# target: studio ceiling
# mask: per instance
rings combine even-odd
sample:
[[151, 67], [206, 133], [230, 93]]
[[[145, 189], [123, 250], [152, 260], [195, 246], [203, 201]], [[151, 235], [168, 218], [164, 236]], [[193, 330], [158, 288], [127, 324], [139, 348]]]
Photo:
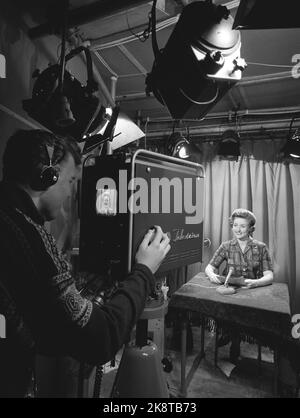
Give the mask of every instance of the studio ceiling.
[[[95, 16], [90, 21], [77, 25], [71, 29], [74, 39], [90, 43], [93, 54], [93, 61], [99, 75], [111, 92], [112, 77], [116, 77], [116, 101], [120, 102], [122, 110], [134, 119], [139, 115], [142, 119], [157, 120], [170, 120], [171, 118], [167, 108], [162, 106], [154, 96], [147, 97], [145, 93], [145, 77], [151, 70], [154, 59], [151, 42], [151, 37], [143, 42], [137, 38], [136, 34], [141, 34], [148, 26], [148, 18], [153, 2], [131, 2], [127, 0], [123, 0], [121, 9], [114, 11], [111, 15]], [[217, 103], [201, 123], [202, 128], [212, 115], [222, 115], [236, 110], [246, 113], [255, 113], [272, 117], [275, 115], [292, 113], [300, 109], [300, 77], [300, 72], [295, 67], [298, 53], [300, 58], [300, 29], [274, 29], [270, 30], [241, 30], [242, 43], [241, 54], [248, 64], [241, 81], [226, 94], [224, 98]], [[159, 0], [157, 11], [157, 35], [159, 47], [163, 48], [172, 32], [184, 4], [191, 2], [187, 0]], [[234, 17], [240, 1], [214, 0], [215, 4], [226, 5]], [[95, 0], [70, 0], [70, 10], [95, 4]]]

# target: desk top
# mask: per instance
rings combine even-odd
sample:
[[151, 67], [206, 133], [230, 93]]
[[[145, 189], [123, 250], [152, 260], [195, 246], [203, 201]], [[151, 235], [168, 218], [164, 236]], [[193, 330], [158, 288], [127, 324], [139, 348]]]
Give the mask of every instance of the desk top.
[[172, 295], [170, 302], [169, 307], [198, 312], [211, 317], [217, 320], [234, 323], [240, 326], [271, 333], [271, 335], [290, 338], [291, 334], [291, 317], [288, 286], [283, 283], [274, 283], [269, 286], [260, 287], [252, 289], [244, 288], [237, 288], [237, 292], [232, 295], [222, 295], [215, 291], [219, 285], [211, 283], [204, 273], [199, 273], [185, 284]]

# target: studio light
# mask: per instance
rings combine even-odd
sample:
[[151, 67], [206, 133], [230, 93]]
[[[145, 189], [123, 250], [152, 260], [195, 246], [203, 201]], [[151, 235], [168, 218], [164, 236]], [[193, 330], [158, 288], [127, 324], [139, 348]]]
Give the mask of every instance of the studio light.
[[125, 113], [121, 112], [120, 113], [116, 123], [112, 144], [112, 149], [113, 151], [130, 143], [136, 141], [145, 137], [145, 134]]
[[236, 159], [240, 154], [240, 138], [237, 132], [231, 129], [230, 129], [223, 132], [220, 142], [218, 146], [218, 155], [223, 156], [228, 158], [232, 158]]
[[[152, 40], [155, 59], [151, 73], [146, 78], [146, 91], [149, 95], [151, 91], [161, 103], [166, 106], [174, 119], [198, 119], [205, 116], [208, 112], [241, 77], [246, 64], [240, 56], [241, 41], [239, 31], [232, 30], [233, 19], [228, 9], [220, 5], [216, 6], [210, 0], [193, 2], [184, 7], [183, 11], [166, 45], [161, 52], [156, 42], [155, 27], [152, 28]], [[153, 11], [152, 22], [155, 22], [155, 9]]]
[[165, 154], [178, 158], [191, 160], [195, 160], [197, 153], [199, 156], [200, 149], [195, 145], [180, 132], [173, 132], [169, 137], [166, 143], [165, 150]]
[[98, 96], [98, 86], [93, 77], [92, 70], [92, 62], [90, 52], [87, 47], [79, 47], [70, 52], [66, 57], [66, 62], [81, 52], [85, 52], [87, 63], [87, 84], [84, 85], [78, 80], [67, 70], [64, 71], [64, 78], [62, 92], [58, 86], [58, 80], [60, 76], [60, 66], [56, 64], [49, 67], [43, 71], [36, 70], [33, 75], [36, 80], [33, 87], [32, 98], [23, 100], [23, 108], [31, 117], [55, 133], [70, 135], [79, 142], [84, 140], [82, 136], [93, 133], [101, 128], [105, 122], [105, 107], [102, 105]]
[[295, 132], [291, 135], [290, 134], [285, 145], [282, 150], [283, 153], [286, 158], [291, 158], [295, 159], [300, 160], [300, 133], [298, 127]]
[[175, 145], [174, 149], [173, 156], [183, 159], [185, 159], [189, 158], [191, 154], [190, 155], [189, 145], [188, 141], [184, 138], [183, 139], [178, 141]]
[[86, 142], [84, 146], [83, 153], [84, 154], [88, 153], [100, 145], [108, 141], [111, 141], [111, 149], [114, 151], [122, 147], [145, 137], [145, 133], [124, 113], [119, 111], [119, 107], [113, 108], [115, 109], [106, 108], [105, 113], [105, 124], [94, 134], [85, 136], [85, 140]]

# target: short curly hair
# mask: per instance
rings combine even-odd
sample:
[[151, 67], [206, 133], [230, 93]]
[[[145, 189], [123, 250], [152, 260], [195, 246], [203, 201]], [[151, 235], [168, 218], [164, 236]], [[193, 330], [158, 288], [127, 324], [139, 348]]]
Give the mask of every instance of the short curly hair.
[[42, 167], [50, 164], [49, 155], [47, 151], [46, 145], [54, 148], [51, 163], [54, 165], [59, 164], [67, 159], [69, 153], [73, 157], [76, 165], [80, 165], [81, 159], [80, 148], [74, 139], [70, 137], [56, 135], [49, 131], [36, 129], [34, 130], [21, 130], [17, 131], [8, 139], [3, 157], [3, 179], [7, 181], [13, 181], [22, 184], [30, 184], [31, 180]]
[[238, 208], [233, 211], [229, 219], [230, 226], [232, 227], [234, 222], [234, 219], [238, 217], [239, 218], [243, 218], [248, 220], [249, 222], [250, 229], [250, 233], [253, 233], [255, 229], [256, 219], [255, 215], [249, 210], [241, 208]]

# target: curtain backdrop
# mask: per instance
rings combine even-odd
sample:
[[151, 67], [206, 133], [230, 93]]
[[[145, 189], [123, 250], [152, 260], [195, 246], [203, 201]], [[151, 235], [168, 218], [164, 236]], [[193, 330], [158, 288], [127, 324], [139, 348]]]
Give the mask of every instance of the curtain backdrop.
[[201, 266], [197, 265], [189, 266], [189, 277], [199, 271], [204, 269], [221, 242], [232, 238], [232, 233], [228, 220], [233, 210], [240, 207], [253, 211], [257, 218], [256, 228], [253, 237], [266, 243], [271, 253], [274, 264], [274, 274], [276, 282], [285, 282], [289, 285], [292, 313], [300, 313], [300, 163], [282, 161], [278, 153], [285, 141], [262, 140], [258, 141], [242, 141], [241, 146], [241, 157], [236, 161], [225, 159], [216, 155], [215, 145], [204, 142], [203, 153], [199, 159], [205, 168], [204, 237], [211, 239], [211, 246], [203, 250], [203, 262]]

